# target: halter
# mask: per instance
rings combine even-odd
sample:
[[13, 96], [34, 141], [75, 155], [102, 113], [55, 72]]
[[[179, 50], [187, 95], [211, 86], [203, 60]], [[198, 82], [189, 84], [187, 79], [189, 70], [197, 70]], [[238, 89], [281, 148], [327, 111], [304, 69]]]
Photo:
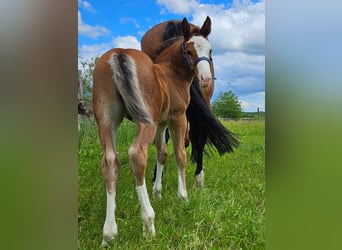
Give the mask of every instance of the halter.
[[[212, 63], [212, 61], [208, 58], [204, 56], [196, 58], [192, 63], [189, 56], [189, 55], [185, 47], [185, 42], [182, 42], [181, 45], [181, 49], [184, 57], [188, 65], [193, 72], [195, 66], [201, 61], [207, 61], [209, 64], [210, 66]], [[215, 80], [216, 79], [213, 75], [212, 77], [214, 77], [211, 79]]]
[[204, 56], [196, 58], [192, 63], [189, 56], [189, 55], [186, 50], [185, 45], [184, 41], [183, 43], [182, 41], [181, 47], [183, 55], [187, 63], [191, 69], [192, 71], [196, 65], [201, 61], [206, 61], [211, 65], [212, 63], [210, 59]]

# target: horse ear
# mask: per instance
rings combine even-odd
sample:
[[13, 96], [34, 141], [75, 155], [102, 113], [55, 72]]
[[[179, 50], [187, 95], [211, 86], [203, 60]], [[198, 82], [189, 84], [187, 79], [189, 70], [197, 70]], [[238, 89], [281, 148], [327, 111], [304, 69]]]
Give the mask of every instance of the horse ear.
[[190, 25], [185, 17], [184, 18], [182, 22], [182, 31], [184, 38], [185, 41], [189, 40], [190, 36]]
[[211, 30], [211, 20], [209, 16], [207, 16], [207, 17], [201, 28], [199, 34], [205, 37], [206, 37], [210, 34]]

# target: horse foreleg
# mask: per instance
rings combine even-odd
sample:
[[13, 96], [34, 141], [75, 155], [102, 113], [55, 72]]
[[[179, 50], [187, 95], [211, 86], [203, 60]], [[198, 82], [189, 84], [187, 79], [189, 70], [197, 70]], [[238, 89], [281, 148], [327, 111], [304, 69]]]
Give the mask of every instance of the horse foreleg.
[[192, 126], [189, 133], [191, 142], [192, 144], [192, 156], [191, 158], [193, 162], [196, 162], [196, 166], [194, 182], [194, 187], [200, 188], [203, 187], [204, 181], [203, 160], [203, 154], [208, 135], [206, 128], [207, 127], [201, 127], [199, 123], [192, 123]]
[[184, 137], [186, 129], [186, 123], [187, 123], [185, 114], [180, 117], [175, 117], [170, 121], [171, 133], [175, 155], [177, 163], [178, 171], [178, 195], [181, 199], [186, 200], [188, 199], [187, 191], [186, 186], [186, 178], [185, 174], [186, 164], [186, 153], [184, 143]]
[[147, 161], [147, 150], [149, 145], [152, 141], [155, 133], [155, 127], [149, 127], [143, 124], [139, 124], [137, 137], [135, 139], [129, 150], [129, 157], [131, 170], [136, 182], [136, 189], [138, 197], [141, 207], [141, 215], [143, 226], [143, 235], [145, 238], [148, 232], [153, 236], [155, 235], [155, 231], [154, 222], [155, 214], [150, 202], [145, 182], [145, 172]]
[[194, 186], [198, 188], [202, 188], [204, 184], [204, 179], [203, 160], [203, 154], [205, 143], [205, 141], [201, 140], [198, 143], [198, 148], [196, 164], [197, 164], [195, 173], [195, 177]]

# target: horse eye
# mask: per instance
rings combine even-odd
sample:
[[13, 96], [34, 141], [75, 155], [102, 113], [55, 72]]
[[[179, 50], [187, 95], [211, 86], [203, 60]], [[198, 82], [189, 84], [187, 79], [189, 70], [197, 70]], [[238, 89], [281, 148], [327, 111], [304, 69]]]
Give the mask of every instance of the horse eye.
[[191, 56], [192, 56], [192, 52], [188, 50], [187, 53]]

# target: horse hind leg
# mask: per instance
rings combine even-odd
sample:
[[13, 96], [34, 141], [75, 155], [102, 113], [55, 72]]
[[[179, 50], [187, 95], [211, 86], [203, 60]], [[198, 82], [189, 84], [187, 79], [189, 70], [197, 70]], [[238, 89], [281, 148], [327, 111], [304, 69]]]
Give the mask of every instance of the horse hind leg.
[[149, 145], [152, 141], [156, 130], [155, 126], [148, 126], [141, 123], [138, 126], [138, 133], [134, 141], [129, 150], [129, 157], [131, 170], [136, 182], [136, 189], [138, 197], [141, 207], [141, 215], [143, 226], [143, 237], [146, 237], [148, 233], [155, 237], [155, 231], [154, 222], [155, 214], [150, 202], [146, 186], [145, 179], [145, 172], [147, 161], [147, 150]]
[[103, 155], [101, 167], [102, 173], [106, 188], [106, 215], [105, 222], [103, 228], [103, 240], [101, 246], [104, 247], [108, 246], [109, 242], [111, 242], [117, 234], [117, 225], [115, 219], [115, 214], [116, 204], [115, 200], [116, 194], [116, 185], [120, 170], [120, 163], [116, 151], [115, 143], [115, 139], [116, 129], [113, 129], [111, 124], [106, 125], [99, 123], [99, 130], [100, 140], [103, 150]]
[[166, 140], [165, 133], [166, 135], [166, 130], [167, 129], [163, 128], [162, 129], [158, 129], [155, 140], [156, 145], [157, 149], [157, 165], [155, 169], [155, 179], [153, 187], [153, 196], [156, 198], [161, 198], [162, 185], [162, 181], [163, 171], [167, 158], [168, 154], [166, 148]]

